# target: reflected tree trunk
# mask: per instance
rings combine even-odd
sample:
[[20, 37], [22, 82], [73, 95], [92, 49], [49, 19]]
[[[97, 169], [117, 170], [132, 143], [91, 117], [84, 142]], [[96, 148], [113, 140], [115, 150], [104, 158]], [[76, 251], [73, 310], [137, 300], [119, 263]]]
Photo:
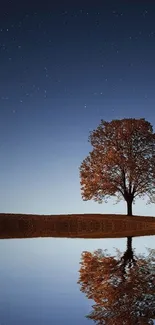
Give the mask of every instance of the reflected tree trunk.
[[133, 254], [132, 245], [132, 237], [127, 237], [127, 251], [130, 252], [129, 256], [131, 253], [132, 252]]
[[135, 260], [134, 255], [132, 247], [132, 237], [127, 237], [127, 248], [121, 259], [121, 265], [123, 274], [127, 273], [126, 272], [126, 267], [129, 266], [127, 267], [131, 268], [131, 266], [136, 264], [136, 258]]

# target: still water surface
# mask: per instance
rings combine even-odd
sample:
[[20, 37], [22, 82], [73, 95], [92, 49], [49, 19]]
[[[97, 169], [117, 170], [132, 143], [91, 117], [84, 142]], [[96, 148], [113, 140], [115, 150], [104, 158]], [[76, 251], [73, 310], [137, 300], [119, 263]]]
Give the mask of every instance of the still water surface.
[[[127, 238], [109, 239], [81, 239], [59, 238], [33, 238], [31, 239], [8, 239], [0, 240], [0, 252], [1, 256], [0, 271], [0, 325], [44, 325], [59, 324], [78, 325], [93, 324], [94, 320], [90, 320], [85, 317], [91, 312], [94, 301], [87, 298], [85, 294], [80, 291], [80, 285], [78, 284], [81, 255], [83, 251], [93, 252], [98, 249], [106, 249], [109, 254], [114, 256], [116, 252], [114, 248], [120, 249], [123, 255], [126, 249]], [[148, 254], [146, 247], [155, 249], [155, 236], [145, 236], [143, 237], [136, 237], [132, 239], [132, 246], [136, 254]]]

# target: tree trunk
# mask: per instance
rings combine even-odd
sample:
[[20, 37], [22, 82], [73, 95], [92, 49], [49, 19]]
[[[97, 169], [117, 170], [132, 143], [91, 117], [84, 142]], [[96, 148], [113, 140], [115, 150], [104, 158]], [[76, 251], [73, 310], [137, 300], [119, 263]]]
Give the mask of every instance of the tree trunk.
[[127, 249], [128, 251], [132, 251], [132, 237], [127, 237]]
[[127, 201], [127, 214], [128, 216], [132, 216], [132, 201]]
[[131, 265], [135, 263], [135, 262], [133, 254], [132, 245], [132, 237], [130, 236], [128, 237], [127, 238], [127, 246], [126, 250], [123, 255], [121, 259], [121, 268], [124, 276], [126, 273], [126, 269], [127, 265], [129, 267], [133, 266]]

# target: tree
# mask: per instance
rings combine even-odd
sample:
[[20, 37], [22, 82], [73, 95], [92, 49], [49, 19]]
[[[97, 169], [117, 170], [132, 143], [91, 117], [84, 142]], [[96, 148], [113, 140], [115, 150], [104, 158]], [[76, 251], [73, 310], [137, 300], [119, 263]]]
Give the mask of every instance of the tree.
[[127, 248], [123, 255], [120, 259], [118, 263], [118, 266], [124, 275], [126, 274], [126, 268], [130, 268], [136, 265], [136, 256], [135, 258], [134, 253], [132, 247], [132, 237], [130, 236], [131, 237], [127, 237]]
[[[80, 290], [85, 293], [88, 299], [93, 299], [95, 303], [92, 307], [92, 311], [86, 317], [93, 320], [99, 325], [103, 324], [114, 325], [150, 324], [154, 325], [152, 319], [155, 318], [155, 267], [154, 263], [155, 259], [155, 250], [148, 249], [149, 253], [147, 256], [141, 255], [135, 257], [136, 263], [130, 264], [130, 260], [125, 265], [126, 270], [122, 269], [122, 260], [120, 251], [115, 256], [111, 256], [106, 253], [106, 251], [98, 250], [93, 253], [87, 252], [83, 252], [82, 255], [81, 267], [79, 271], [80, 274], [78, 283], [81, 285]], [[129, 249], [132, 249], [131, 244]]]
[[98, 128], [90, 133], [88, 140], [94, 148], [83, 161], [80, 167], [80, 171], [82, 198], [86, 201], [92, 199], [101, 203], [105, 201], [111, 196], [117, 197], [119, 202], [123, 198], [127, 204], [127, 214], [132, 216], [132, 203], [135, 203], [135, 198], [147, 195], [149, 199], [148, 203], [155, 203], [155, 135], [151, 124], [143, 118], [139, 119], [127, 118], [129, 119], [115, 120], [108, 122], [102, 120]]

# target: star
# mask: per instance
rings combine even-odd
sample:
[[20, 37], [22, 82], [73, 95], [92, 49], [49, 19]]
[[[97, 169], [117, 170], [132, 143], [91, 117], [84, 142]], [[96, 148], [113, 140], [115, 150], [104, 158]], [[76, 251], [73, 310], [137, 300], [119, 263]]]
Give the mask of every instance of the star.
[[47, 98], [47, 90], [44, 90], [44, 98]]
[[145, 17], [148, 13], [148, 11], [146, 9], [143, 13], [144, 19]]

